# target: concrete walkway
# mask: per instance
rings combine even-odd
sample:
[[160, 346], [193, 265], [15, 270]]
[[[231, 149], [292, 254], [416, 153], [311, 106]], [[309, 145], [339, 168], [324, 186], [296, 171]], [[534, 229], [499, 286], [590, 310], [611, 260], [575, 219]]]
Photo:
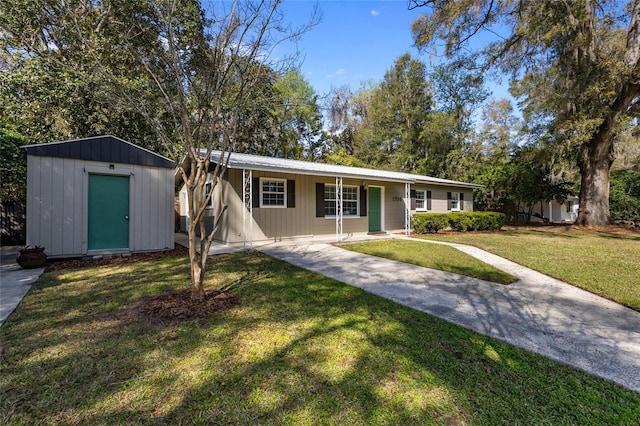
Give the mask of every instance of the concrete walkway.
[[[476, 248], [457, 244], [449, 244], [515, 276], [520, 280], [507, 286], [352, 252], [330, 244], [299, 244], [280, 244], [259, 248], [265, 253], [303, 268], [316, 272], [459, 325], [576, 367], [640, 392], [640, 313]], [[434, 243], [416, 239], [429, 245]]]
[[44, 272], [44, 268], [28, 269], [22, 269], [16, 262], [20, 247], [2, 247], [0, 251], [0, 326], [4, 323], [30, 289], [32, 285], [40, 276]]
[[[214, 241], [209, 250], [207, 255], [213, 255], [237, 252], [243, 250], [231, 246]], [[181, 233], [176, 233], [174, 239], [175, 237], [175, 243], [187, 248], [189, 247], [189, 242], [188, 235]], [[196, 246], [199, 247], [200, 242], [198, 238], [196, 241]]]

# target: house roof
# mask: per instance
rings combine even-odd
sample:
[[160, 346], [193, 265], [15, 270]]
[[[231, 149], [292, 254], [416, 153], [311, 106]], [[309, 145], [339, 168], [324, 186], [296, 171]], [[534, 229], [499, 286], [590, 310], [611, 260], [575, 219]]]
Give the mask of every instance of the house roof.
[[116, 163], [132, 164], [173, 169], [176, 165], [173, 161], [156, 153], [114, 136], [106, 135], [55, 142], [21, 146], [26, 150], [28, 155], [65, 158]]
[[[470, 188], [480, 188], [480, 185], [420, 175], [381, 170], [304, 161], [236, 153], [230, 153], [228, 167], [232, 169], [248, 169], [257, 171], [276, 172], [320, 176], [379, 180], [391, 182], [428, 184]], [[221, 151], [214, 151], [211, 155], [213, 161], [217, 162], [221, 155]]]

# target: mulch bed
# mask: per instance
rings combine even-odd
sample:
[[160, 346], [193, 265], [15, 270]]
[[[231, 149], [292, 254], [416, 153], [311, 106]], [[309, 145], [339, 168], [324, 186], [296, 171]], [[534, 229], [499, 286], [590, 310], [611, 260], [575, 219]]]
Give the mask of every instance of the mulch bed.
[[48, 260], [46, 267], [45, 272], [93, 267], [107, 265], [126, 264], [134, 262], [153, 260], [168, 257], [188, 257], [188, 249], [180, 245], [176, 244], [173, 250], [167, 250], [158, 252], [142, 253], [135, 253], [128, 257], [115, 256], [109, 259], [104, 258], [96, 260], [91, 259], [87, 260], [80, 259], [56, 260]]
[[[240, 304], [241, 300], [231, 292], [222, 292], [215, 290], [205, 290], [205, 297], [203, 301], [191, 300], [191, 288], [186, 288], [159, 294], [137, 302], [124, 310], [134, 317], [141, 317], [154, 323], [158, 321], [167, 322], [177, 322], [195, 319], [209, 318]], [[109, 259], [85, 260], [81, 259], [53, 260], [48, 262], [44, 272], [86, 268], [107, 265], [127, 264], [170, 257], [188, 257], [188, 249], [180, 245], [176, 244], [173, 250], [149, 253], [139, 253], [126, 257], [115, 256]]]
[[139, 311], [143, 315], [157, 319], [176, 321], [207, 318], [213, 316], [218, 313], [228, 310], [240, 304], [240, 299], [236, 296], [230, 293], [221, 293], [211, 290], [205, 291], [205, 297], [203, 301], [192, 300], [190, 288], [163, 293], [142, 301]]

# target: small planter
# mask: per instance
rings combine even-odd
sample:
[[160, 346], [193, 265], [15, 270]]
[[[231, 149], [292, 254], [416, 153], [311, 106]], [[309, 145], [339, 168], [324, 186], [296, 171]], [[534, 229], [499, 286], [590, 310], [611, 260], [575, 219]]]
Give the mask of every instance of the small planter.
[[31, 269], [41, 267], [45, 264], [47, 260], [47, 256], [44, 252], [45, 248], [44, 247], [36, 246], [35, 247], [27, 246], [24, 250], [20, 250], [20, 255], [16, 258], [17, 262], [22, 268], [27, 269]]

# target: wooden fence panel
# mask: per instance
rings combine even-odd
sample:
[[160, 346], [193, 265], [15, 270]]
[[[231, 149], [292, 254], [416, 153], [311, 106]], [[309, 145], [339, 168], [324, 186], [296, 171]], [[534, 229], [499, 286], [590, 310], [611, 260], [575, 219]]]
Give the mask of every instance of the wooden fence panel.
[[26, 240], [26, 204], [22, 202], [1, 202], [0, 207], [1, 243], [3, 245], [24, 245]]

